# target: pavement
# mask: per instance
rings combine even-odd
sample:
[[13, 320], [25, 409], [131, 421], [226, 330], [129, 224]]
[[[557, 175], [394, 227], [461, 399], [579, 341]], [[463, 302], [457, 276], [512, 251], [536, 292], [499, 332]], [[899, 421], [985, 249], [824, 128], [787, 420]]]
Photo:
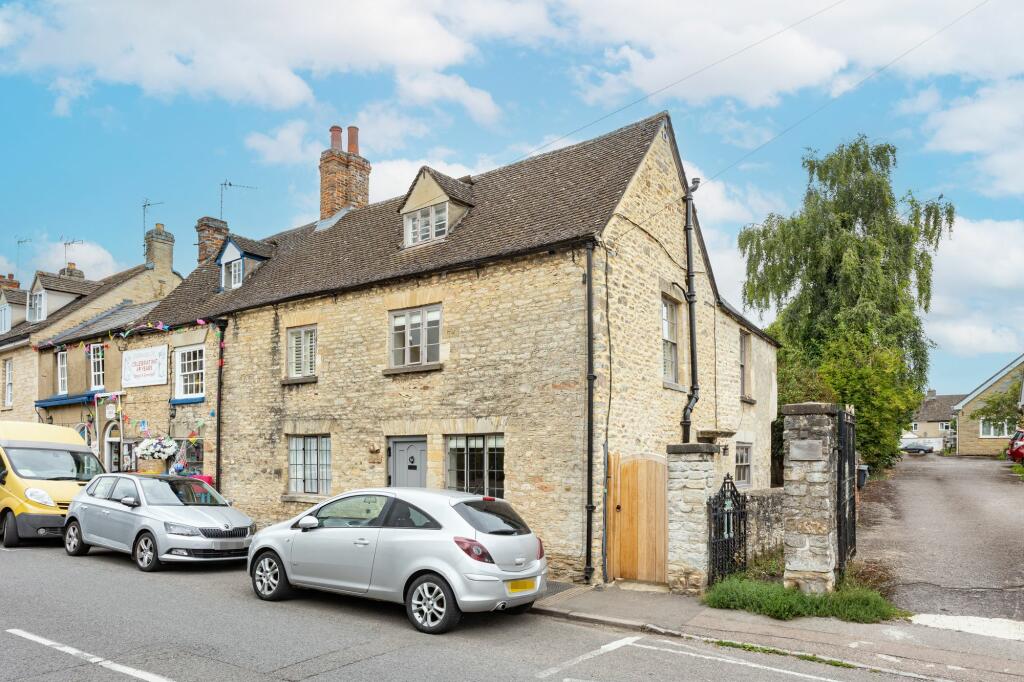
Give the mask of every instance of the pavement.
[[810, 655], [901, 678], [974, 682], [1024, 681], [1024, 628], [1014, 640], [930, 627], [905, 621], [894, 621], [877, 624], [847, 623], [833, 619], [809, 618], [781, 621], [743, 612], [708, 608], [697, 599], [665, 592], [631, 589], [644, 587], [614, 584], [598, 588], [581, 586], [562, 591], [539, 602], [533, 611], [571, 621], [602, 624], [688, 642], [720, 642], [747, 645], [776, 648], [789, 653], [789, 657], [776, 654], [778, 659]]
[[[440, 637], [421, 634], [409, 625], [402, 606], [307, 591], [293, 599], [272, 604], [255, 598], [242, 566], [205, 567], [179, 566], [148, 575], [137, 570], [128, 556], [94, 549], [85, 557], [68, 557], [58, 544], [0, 550], [0, 680], [64, 681], [139, 680], [154, 682], [201, 680], [260, 682], [271, 680], [695, 680], [873, 682], [897, 677], [784, 656], [729, 648], [652, 631], [529, 614], [518, 616], [500, 613], [467, 615], [457, 629]], [[566, 588], [566, 601], [582, 595]]]
[[960, 458], [932, 455], [908, 456], [891, 470], [888, 480], [872, 480], [862, 493], [856, 552], [859, 560], [881, 561], [896, 574], [892, 598], [897, 605], [915, 613], [1024, 620], [1024, 482], [1010, 472], [1010, 462], [988, 458]]

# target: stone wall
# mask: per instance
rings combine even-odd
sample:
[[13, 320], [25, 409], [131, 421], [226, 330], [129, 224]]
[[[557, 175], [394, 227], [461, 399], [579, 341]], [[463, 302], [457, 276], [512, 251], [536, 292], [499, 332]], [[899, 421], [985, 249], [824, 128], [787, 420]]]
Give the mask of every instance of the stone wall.
[[748, 526], [747, 547], [748, 560], [778, 550], [784, 543], [784, 489], [778, 487], [751, 491], [747, 492], [747, 522]]
[[6, 359], [12, 360], [13, 378], [13, 401], [11, 407], [5, 406], [3, 398], [4, 384], [0, 383], [0, 421], [39, 421], [33, 404], [38, 398], [38, 370], [36, 352], [26, 344], [20, 347], [0, 352], [0, 382], [6, 382], [3, 373]]
[[669, 587], [674, 591], [692, 594], [702, 593], [707, 585], [708, 563], [708, 526], [707, 501], [713, 493], [715, 476], [714, 460], [719, 451], [719, 446], [711, 444], [676, 444], [667, 446], [668, 460], [668, 568], [667, 572]]
[[784, 443], [784, 545], [785, 565], [784, 584], [788, 587], [798, 587], [805, 592], [820, 593], [832, 591], [835, 587], [838, 556], [836, 517], [837, 512], [836, 489], [838, 442], [837, 405], [824, 403], [802, 403], [782, 407], [785, 420]]

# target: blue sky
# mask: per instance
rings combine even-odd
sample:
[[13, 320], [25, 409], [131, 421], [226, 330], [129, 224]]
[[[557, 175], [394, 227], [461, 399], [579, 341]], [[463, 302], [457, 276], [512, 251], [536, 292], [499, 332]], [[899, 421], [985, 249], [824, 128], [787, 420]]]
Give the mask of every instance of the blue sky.
[[[799, 160], [807, 148], [825, 151], [861, 132], [900, 147], [896, 186], [928, 199], [941, 193], [956, 204], [959, 221], [936, 258], [935, 294], [926, 329], [936, 344], [930, 382], [941, 392], [967, 392], [1024, 349], [1024, 215], [1024, 48], [1016, 31], [1024, 22], [1024, 7], [1008, 0], [991, 0], [857, 88], [853, 85], [975, 6], [981, 0], [909, 1], [895, 8], [883, 0], [722, 3], [707, 7], [594, 0], [461, 2], [283, 3], [0, 3], [0, 122], [5, 162], [0, 170], [0, 272], [16, 270], [24, 282], [35, 268], [57, 269], [64, 258], [60, 238], [82, 240], [69, 255], [93, 278], [140, 261], [143, 198], [165, 202], [151, 209], [149, 223], [161, 221], [177, 236], [176, 265], [184, 273], [194, 267], [194, 223], [201, 215], [217, 215], [221, 180], [259, 188], [227, 190], [223, 215], [233, 229], [258, 238], [317, 217], [317, 159], [333, 123], [360, 125], [362, 153], [372, 162], [371, 199], [401, 194], [423, 162], [458, 175], [507, 163], [598, 118], [608, 117], [554, 144], [581, 141], [666, 108], [670, 113], [688, 170], [708, 178], [731, 166], [700, 190], [697, 200], [717, 276], [726, 295], [738, 304], [743, 265], [734, 238], [743, 225], [797, 209], [806, 184]], [[617, 114], [611, 111], [755, 43], [761, 43]], [[740, 162], [740, 158], [826, 102], [828, 107]]]

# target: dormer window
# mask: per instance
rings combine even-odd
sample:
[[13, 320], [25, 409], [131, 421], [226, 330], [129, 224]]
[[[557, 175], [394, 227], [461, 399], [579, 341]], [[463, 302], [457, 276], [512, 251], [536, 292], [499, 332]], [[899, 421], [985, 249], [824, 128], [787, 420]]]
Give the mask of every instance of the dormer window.
[[233, 289], [241, 286], [243, 278], [243, 260], [241, 258], [224, 263], [224, 287], [227, 289]]
[[46, 319], [45, 296], [45, 290], [33, 293], [29, 293], [28, 300], [27, 318], [29, 322], [39, 322]]
[[5, 333], [11, 330], [11, 318], [12, 316], [10, 304], [4, 304], [0, 306], [0, 333]]
[[405, 225], [405, 245], [409, 246], [445, 237], [448, 230], [448, 201], [436, 204], [406, 213], [404, 217]]

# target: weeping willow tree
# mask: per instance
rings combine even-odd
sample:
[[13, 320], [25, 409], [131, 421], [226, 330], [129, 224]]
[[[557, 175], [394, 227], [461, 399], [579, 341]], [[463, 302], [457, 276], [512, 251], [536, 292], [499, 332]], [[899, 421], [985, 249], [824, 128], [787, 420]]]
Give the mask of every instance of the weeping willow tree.
[[890, 144], [871, 144], [863, 134], [822, 157], [811, 151], [802, 160], [809, 180], [800, 211], [790, 216], [769, 215], [762, 224], [743, 229], [738, 244], [747, 261], [743, 297], [747, 306], [764, 312], [773, 307], [779, 314], [769, 330], [785, 344], [779, 354], [779, 398], [782, 403], [820, 400], [854, 404], [857, 408], [858, 449], [869, 464], [888, 466], [898, 458], [899, 436], [922, 397], [927, 378], [931, 343], [925, 334], [921, 317], [931, 303], [933, 256], [954, 221], [954, 206], [940, 197], [922, 202], [909, 192], [899, 198], [893, 189], [892, 178], [898, 151]]

